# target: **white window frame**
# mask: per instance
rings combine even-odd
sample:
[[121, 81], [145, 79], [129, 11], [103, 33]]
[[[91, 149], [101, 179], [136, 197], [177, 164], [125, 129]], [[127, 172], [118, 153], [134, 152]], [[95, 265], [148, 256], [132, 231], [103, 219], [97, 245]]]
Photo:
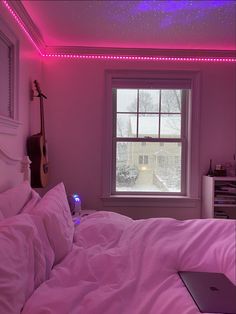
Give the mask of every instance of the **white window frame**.
[[[163, 206], [172, 206], [175, 201], [175, 206], [194, 206], [199, 199], [200, 174], [199, 171], [199, 145], [200, 101], [200, 75], [199, 71], [121, 71], [109, 70], [105, 72], [106, 82], [105, 86], [106, 90], [105, 115], [104, 128], [103, 164], [102, 197], [104, 205], [115, 206], [124, 205], [129, 206], [157, 206], [157, 203]], [[183, 81], [189, 81], [191, 92], [191, 105], [188, 111], [188, 123], [186, 126], [188, 130], [188, 135], [186, 153], [187, 151], [186, 170], [186, 186], [184, 195], [161, 195], [153, 194], [147, 195], [140, 193], [135, 195], [127, 194], [115, 194], [112, 188], [113, 184], [112, 179], [112, 172], [113, 152], [112, 145], [113, 127], [112, 88], [117, 86], [117, 82], [126, 82], [128, 87], [130, 81], [132, 85], [135, 81], [146, 80], [149, 87], [153, 80], [159, 80], [159, 87], [162, 83], [166, 88], [166, 82], [171, 81], [176, 83], [176, 89], [183, 85]]]
[[9, 50], [9, 55], [7, 60], [1, 60], [1, 62], [9, 62], [9, 72], [7, 76], [6, 73], [0, 73], [0, 75], [4, 75], [9, 82], [9, 86], [8, 97], [9, 101], [6, 103], [1, 102], [1, 106], [5, 106], [6, 111], [8, 111], [8, 115], [0, 115], [0, 133], [15, 135], [17, 134], [17, 129], [21, 123], [18, 120], [18, 71], [19, 61], [18, 63], [19, 57], [19, 43], [15, 35], [0, 18], [0, 39], [4, 42], [6, 46]]

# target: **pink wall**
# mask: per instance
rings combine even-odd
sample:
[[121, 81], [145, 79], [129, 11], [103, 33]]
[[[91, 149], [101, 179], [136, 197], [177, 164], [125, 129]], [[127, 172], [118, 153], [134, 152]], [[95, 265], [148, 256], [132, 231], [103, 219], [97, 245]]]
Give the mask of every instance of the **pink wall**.
[[[29, 112], [31, 104], [30, 97], [30, 88], [32, 81], [36, 78], [41, 80], [42, 74], [42, 63], [33, 45], [29, 41], [19, 28], [19, 27], [12, 18], [7, 11], [4, 5], [0, 1], [0, 18], [15, 35], [19, 41], [19, 68], [18, 83], [19, 89], [18, 98], [18, 102], [19, 120], [21, 123], [17, 130], [17, 135], [0, 134], [0, 146], [6, 151], [14, 157], [23, 157], [26, 153], [26, 138], [29, 134], [29, 127], [30, 117]], [[4, 178], [4, 173], [1, 173], [1, 177]]]
[[132, 207], [126, 203], [118, 207], [105, 207], [101, 199], [102, 171], [102, 154], [105, 96], [105, 78], [104, 71], [110, 69], [136, 69], [157, 70], [162, 69], [171, 70], [195, 70], [201, 72], [201, 107], [200, 142], [200, 167], [201, 175], [207, 171], [210, 157], [217, 163], [231, 160], [236, 150], [236, 95], [235, 88], [236, 82], [235, 65], [231, 64], [199, 63], [150, 63], [125, 61], [121, 62], [109, 61], [99, 61], [53, 60], [47, 59], [44, 64], [45, 78], [44, 85], [47, 91], [48, 99], [45, 110], [46, 116], [46, 129], [49, 152], [50, 178], [50, 187], [60, 181], [64, 181], [68, 192], [77, 192], [81, 195], [83, 208], [90, 209], [110, 209], [127, 214], [135, 218], [139, 218], [155, 216], [169, 216], [179, 218], [191, 218], [200, 217], [200, 200], [195, 201], [190, 207], [176, 207], [175, 205], [166, 207], [156, 205], [150, 207], [146, 206]]
[[19, 119], [22, 123], [19, 128], [16, 136], [0, 134], [0, 145], [15, 156], [22, 156], [26, 153], [25, 148], [26, 138], [29, 134], [39, 132], [39, 112], [38, 99], [30, 102], [30, 87], [34, 79], [39, 80], [42, 90], [49, 97], [45, 102], [46, 135], [48, 140], [50, 181], [49, 188], [60, 181], [64, 181], [68, 192], [77, 192], [81, 195], [83, 208], [90, 209], [109, 209], [129, 215], [135, 218], [141, 218], [157, 216], [167, 216], [179, 218], [195, 218], [200, 217], [200, 199], [193, 201], [191, 205], [167, 205], [158, 203], [151, 206], [130, 206], [126, 202], [117, 207], [106, 207], [101, 199], [102, 191], [102, 179], [103, 135], [105, 104], [105, 70], [113, 70], [118, 69], [129, 70], [195, 70], [201, 72], [201, 122], [199, 126], [200, 130], [200, 176], [207, 171], [210, 157], [217, 163], [231, 160], [236, 150], [236, 64], [218, 63], [177, 63], [141, 62], [123, 61], [67, 60], [45, 59], [43, 65], [34, 48], [0, 3], [0, 17], [6, 21], [19, 39], [20, 45], [19, 86]]

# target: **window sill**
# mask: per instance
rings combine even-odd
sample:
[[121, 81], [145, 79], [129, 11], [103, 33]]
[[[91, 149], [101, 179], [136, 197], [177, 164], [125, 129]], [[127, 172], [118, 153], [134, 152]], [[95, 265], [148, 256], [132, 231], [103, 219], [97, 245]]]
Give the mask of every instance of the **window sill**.
[[103, 204], [105, 207], [110, 206], [115, 206], [138, 207], [182, 207], [180, 208], [187, 207], [195, 207], [200, 204], [200, 199], [198, 198], [192, 198], [188, 196], [155, 196], [146, 196], [126, 195], [128, 196], [120, 195], [110, 195], [112, 196], [105, 197], [101, 197]]

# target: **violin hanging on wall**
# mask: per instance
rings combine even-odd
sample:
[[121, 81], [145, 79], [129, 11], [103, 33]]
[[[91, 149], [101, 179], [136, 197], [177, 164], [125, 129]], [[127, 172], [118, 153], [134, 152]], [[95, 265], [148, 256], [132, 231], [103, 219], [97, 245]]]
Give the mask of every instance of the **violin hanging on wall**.
[[48, 181], [48, 161], [46, 141], [45, 133], [44, 118], [44, 114], [43, 101], [48, 98], [42, 93], [38, 82], [35, 80], [34, 82], [35, 88], [38, 94], [36, 97], [39, 97], [40, 103], [40, 132], [31, 136], [27, 140], [27, 152], [31, 161], [31, 186], [35, 188], [41, 188], [46, 186]]

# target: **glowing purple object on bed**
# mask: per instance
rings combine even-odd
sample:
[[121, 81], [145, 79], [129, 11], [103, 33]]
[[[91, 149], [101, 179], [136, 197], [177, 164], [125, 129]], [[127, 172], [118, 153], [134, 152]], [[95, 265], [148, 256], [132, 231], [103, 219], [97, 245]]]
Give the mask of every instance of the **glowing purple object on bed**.
[[79, 198], [78, 194], [73, 194], [73, 197], [76, 202], [81, 202], [80, 198]]
[[79, 225], [80, 223], [81, 222], [79, 217], [75, 217], [74, 219], [73, 217], [73, 221], [75, 225]]

